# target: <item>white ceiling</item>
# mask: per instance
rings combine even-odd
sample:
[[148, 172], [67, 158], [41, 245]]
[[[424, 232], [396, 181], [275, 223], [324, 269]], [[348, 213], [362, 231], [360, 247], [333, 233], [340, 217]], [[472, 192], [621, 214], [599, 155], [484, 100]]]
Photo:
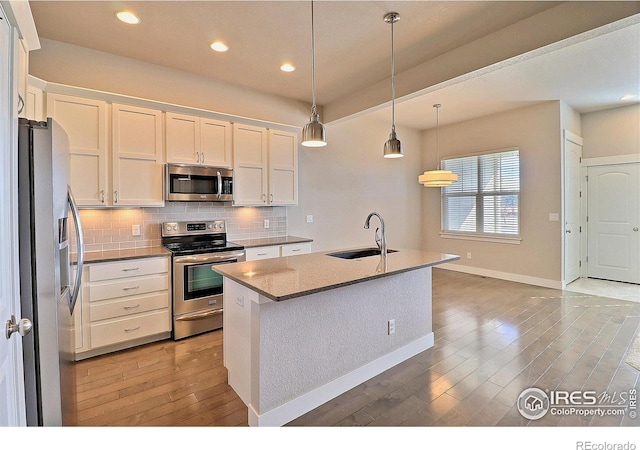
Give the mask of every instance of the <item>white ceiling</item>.
[[[30, 1], [38, 36], [141, 60], [229, 82], [293, 99], [311, 102], [311, 2], [285, 1], [86, 1], [47, 1]], [[402, 17], [395, 27], [396, 74], [555, 6], [558, 2], [486, 1], [325, 1], [315, 1], [316, 71], [317, 98], [319, 105], [331, 103], [390, 77], [390, 26], [382, 20], [388, 11], [398, 11]], [[433, 103], [442, 103], [441, 124], [508, 109], [537, 101], [562, 99], [581, 112], [612, 106], [625, 93], [640, 94], [640, 30], [636, 19], [635, 25], [570, 41], [509, 61], [461, 77], [398, 100], [396, 106], [396, 123], [422, 129], [434, 126]], [[132, 10], [142, 18], [141, 24], [134, 26], [123, 24], [114, 17], [119, 7]], [[219, 38], [230, 44], [229, 52], [221, 54], [209, 50], [209, 43]], [[387, 104], [372, 112], [384, 120], [391, 118]], [[298, 68], [292, 74], [278, 70], [283, 62], [291, 62]]]

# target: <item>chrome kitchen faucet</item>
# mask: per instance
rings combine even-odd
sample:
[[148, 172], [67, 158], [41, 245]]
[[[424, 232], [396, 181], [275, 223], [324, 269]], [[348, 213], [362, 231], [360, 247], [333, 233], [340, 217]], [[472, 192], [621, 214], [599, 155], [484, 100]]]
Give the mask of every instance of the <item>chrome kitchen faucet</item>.
[[[372, 216], [377, 216], [381, 224], [381, 228], [376, 229], [375, 236], [375, 240], [377, 245], [381, 252], [382, 257], [387, 255], [387, 245], [385, 231], [385, 227], [383, 218], [376, 212], [371, 212], [366, 219], [364, 226], [365, 229], [369, 229], [370, 225], [370, 220]], [[378, 236], [378, 230], [382, 231], [381, 232], [381, 237]]]

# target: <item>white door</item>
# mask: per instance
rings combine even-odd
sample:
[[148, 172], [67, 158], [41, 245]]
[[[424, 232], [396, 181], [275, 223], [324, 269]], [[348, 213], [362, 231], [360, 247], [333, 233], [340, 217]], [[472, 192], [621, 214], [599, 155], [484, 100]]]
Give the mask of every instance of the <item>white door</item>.
[[564, 276], [563, 280], [566, 285], [580, 277], [581, 257], [581, 185], [581, 168], [582, 142], [581, 138], [565, 130], [564, 147]]
[[0, 79], [0, 256], [0, 320], [0, 419], [0, 426], [22, 426], [26, 424], [21, 337], [16, 332], [8, 340], [5, 335], [5, 323], [13, 314], [19, 321], [20, 312], [17, 276], [17, 211], [13, 208], [17, 203], [17, 158], [15, 121], [17, 117], [13, 92], [15, 86], [12, 71], [12, 46], [11, 31], [4, 13], [0, 5]]
[[640, 283], [640, 163], [589, 167], [588, 171], [587, 210], [588, 242], [588, 277], [596, 278], [635, 283]]

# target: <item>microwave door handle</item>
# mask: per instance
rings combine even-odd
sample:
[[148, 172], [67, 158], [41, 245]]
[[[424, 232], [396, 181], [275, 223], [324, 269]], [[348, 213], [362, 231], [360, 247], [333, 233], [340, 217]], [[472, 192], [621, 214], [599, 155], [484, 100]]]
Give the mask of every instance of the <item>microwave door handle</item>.
[[218, 196], [217, 194], [218, 199], [220, 199], [222, 195], [222, 179], [221, 174], [218, 170], [217, 172], [218, 186]]

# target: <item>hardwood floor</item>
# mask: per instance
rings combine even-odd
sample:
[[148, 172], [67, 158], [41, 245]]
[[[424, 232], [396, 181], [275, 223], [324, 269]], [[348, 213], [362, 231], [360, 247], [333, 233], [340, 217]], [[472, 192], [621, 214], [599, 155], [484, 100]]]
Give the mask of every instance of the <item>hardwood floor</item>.
[[[638, 426], [640, 419], [623, 416], [547, 416], [535, 421], [524, 420], [515, 406], [519, 394], [528, 386], [551, 390], [592, 390], [614, 394], [640, 388], [639, 372], [624, 362], [626, 352], [640, 328], [640, 304], [570, 292], [543, 288], [438, 269], [434, 269], [433, 323], [435, 346], [375, 377], [293, 421], [290, 426]], [[216, 331], [177, 342], [164, 341], [76, 363], [78, 402], [78, 426], [247, 426], [247, 408], [226, 383], [226, 371], [222, 363], [222, 331]]]

